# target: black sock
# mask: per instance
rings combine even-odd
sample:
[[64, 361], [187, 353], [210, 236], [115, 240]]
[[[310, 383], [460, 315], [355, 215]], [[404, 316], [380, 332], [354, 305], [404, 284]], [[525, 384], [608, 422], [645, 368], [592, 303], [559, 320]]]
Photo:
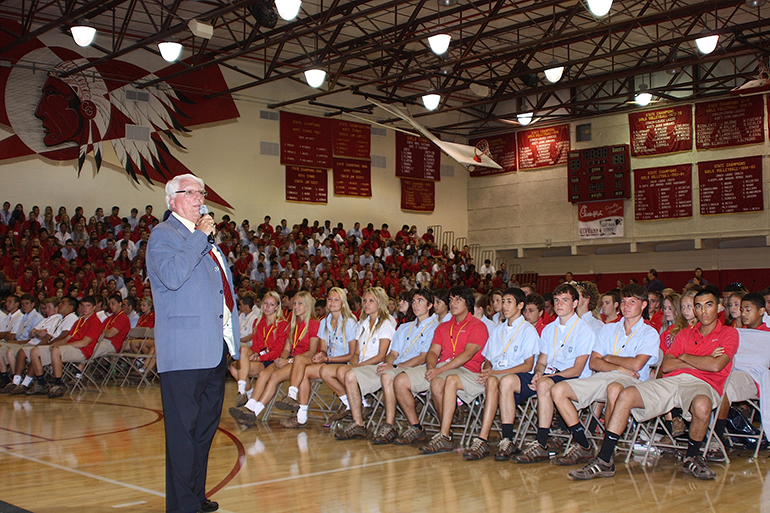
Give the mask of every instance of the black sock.
[[60, 386], [64, 385], [61, 377], [58, 378], [54, 378], [54, 381], [55, 385]]
[[421, 431], [423, 430], [421, 423], [416, 423], [418, 424], [412, 424], [412, 426]]
[[573, 426], [569, 426], [569, 429], [572, 435], [575, 442], [585, 449], [589, 449], [589, 444], [583, 426], [579, 422]]
[[[595, 417], [591, 417], [591, 419], [589, 425], [589, 431], [593, 433], [597, 431], [601, 427], [600, 423]], [[569, 427], [567, 428], [571, 430], [571, 427], [567, 426]]]
[[714, 430], [714, 434], [718, 436], [719, 436], [720, 440], [724, 440], [724, 435], [726, 427], [727, 419], [718, 419], [716, 422]]
[[514, 426], [512, 423], [510, 424], [502, 424], [502, 437], [505, 439], [513, 440]]
[[694, 457], [699, 456], [703, 441], [695, 441], [688, 437], [688, 446], [687, 450], [686, 457]]
[[488, 443], [488, 439], [484, 438], [483, 438], [479, 436], [480, 437], [476, 437], [483, 441]]
[[0, 384], [5, 385], [11, 382], [11, 377], [10, 379], [7, 372], [5, 373], [0, 373]]
[[543, 448], [547, 448], [547, 439], [551, 428], [547, 428], [538, 427], [537, 436], [537, 441]]
[[37, 383], [41, 386], [45, 386], [46, 384], [46, 382], [44, 376], [40, 375], [42, 376], [37, 376]]
[[611, 432], [607, 430], [598, 456], [601, 460], [605, 462], [609, 462], [612, 458], [616, 445], [620, 437], [620, 435]]

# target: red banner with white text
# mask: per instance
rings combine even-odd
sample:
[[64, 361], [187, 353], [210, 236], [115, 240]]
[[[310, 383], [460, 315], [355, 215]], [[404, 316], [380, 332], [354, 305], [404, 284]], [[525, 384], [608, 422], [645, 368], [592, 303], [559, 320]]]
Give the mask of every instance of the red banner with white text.
[[635, 157], [652, 156], [692, 150], [692, 105], [683, 105], [674, 107], [634, 113], [629, 114], [629, 121], [631, 148], [631, 155]]

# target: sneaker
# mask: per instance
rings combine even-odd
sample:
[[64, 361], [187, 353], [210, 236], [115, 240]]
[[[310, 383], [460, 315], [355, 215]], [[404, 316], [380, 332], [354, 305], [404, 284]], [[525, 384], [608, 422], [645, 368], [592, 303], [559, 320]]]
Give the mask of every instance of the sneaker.
[[699, 455], [694, 457], [685, 457], [683, 461], [683, 469], [684, 473], [692, 475], [697, 478], [703, 480], [708, 480], [716, 478], [716, 473], [708, 467], [703, 457]]
[[395, 428], [392, 424], [384, 424], [378, 431], [376, 435], [373, 439], [373, 443], [380, 445], [393, 443], [396, 438], [398, 434]]
[[303, 428], [306, 427], [307, 423], [300, 423], [296, 415], [280, 420], [279, 424], [284, 428], [293, 429]]
[[243, 393], [239, 393], [236, 398], [235, 403], [235, 408], [239, 408], [243, 406], [247, 403], [249, 398], [248, 398], [247, 394]]
[[512, 457], [512, 461], [516, 463], [531, 463], [541, 461], [547, 461], [550, 457], [550, 453], [548, 449], [541, 446], [536, 439], [528, 444], [521, 454]]
[[297, 400], [287, 396], [282, 399], [275, 402], [275, 407], [284, 411], [290, 411], [295, 412], [299, 410], [299, 404]]
[[402, 435], [398, 437], [393, 441], [397, 445], [407, 445], [411, 444], [415, 442], [422, 442], [428, 439], [424, 429], [411, 425], [402, 433]]
[[575, 465], [581, 463], [586, 463], [594, 457], [593, 452], [590, 447], [588, 449], [584, 448], [578, 443], [574, 443], [564, 454], [555, 460], [558, 465]]
[[17, 385], [16, 385], [11, 382], [9, 383], [8, 383], [0, 389], [0, 393], [5, 394], [11, 394], [16, 389]]
[[250, 410], [244, 406], [240, 407], [232, 407], [229, 409], [229, 413], [234, 420], [239, 424], [244, 426], [248, 428], [252, 427], [256, 422], [256, 415]]
[[334, 414], [330, 415], [329, 419], [331, 422], [340, 421], [346, 418], [351, 416], [350, 410], [343, 404]]
[[451, 433], [448, 438], [440, 433], [436, 433], [431, 439], [428, 444], [420, 447], [419, 450], [426, 454], [445, 452], [449, 452], [454, 450], [453, 439]]
[[356, 422], [351, 422], [341, 431], [334, 435], [337, 440], [348, 440], [358, 438], [367, 438], [367, 432], [365, 426], [361, 426], [355, 423]]
[[615, 473], [614, 457], [611, 457], [609, 462], [605, 462], [597, 457], [590, 460], [583, 468], [572, 470], [568, 474], [570, 479], [575, 480], [589, 480], [598, 477], [613, 477]]
[[484, 458], [489, 455], [490, 451], [488, 441], [484, 440], [479, 437], [473, 437], [470, 447], [463, 452], [463, 456], [465, 460], [479, 460]]
[[498, 444], [496, 452], [494, 456], [495, 461], [507, 461], [511, 459], [517, 452], [517, 448], [514, 444], [512, 440], [507, 438], [502, 438]]
[[716, 435], [713, 435], [711, 440], [707, 449], [705, 459], [710, 462], [721, 463], [726, 461], [726, 457], [721, 445], [717, 439], [716, 441]]
[[58, 398], [63, 396], [66, 390], [66, 386], [62, 385], [54, 385], [49, 389], [48, 393], [48, 397], [51, 398]]
[[28, 387], [25, 391], [27, 395], [47, 395], [49, 391], [49, 385], [41, 385], [36, 381]]
[[683, 419], [679, 417], [672, 420], [672, 435], [675, 439], [684, 435], [686, 431], [686, 427], [685, 423]]

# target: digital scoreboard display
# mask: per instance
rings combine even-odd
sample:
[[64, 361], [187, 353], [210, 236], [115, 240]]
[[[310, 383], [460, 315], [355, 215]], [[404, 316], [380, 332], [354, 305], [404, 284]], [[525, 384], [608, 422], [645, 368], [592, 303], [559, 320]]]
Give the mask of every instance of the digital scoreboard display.
[[630, 158], [629, 145], [625, 144], [570, 151], [568, 155], [568, 200], [573, 203], [625, 198], [630, 198], [631, 188]]

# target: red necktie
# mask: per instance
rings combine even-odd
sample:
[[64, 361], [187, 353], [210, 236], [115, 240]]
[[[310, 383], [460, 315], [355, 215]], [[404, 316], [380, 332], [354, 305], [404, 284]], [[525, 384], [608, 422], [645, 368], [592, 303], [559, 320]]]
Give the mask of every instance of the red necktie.
[[209, 253], [212, 258], [215, 262], [220, 271], [223, 287], [225, 299], [225, 302], [229, 311], [233, 312], [232, 311], [234, 307], [234, 302], [231, 288], [225, 272], [223, 268], [220, 264], [217, 258], [212, 249]]

